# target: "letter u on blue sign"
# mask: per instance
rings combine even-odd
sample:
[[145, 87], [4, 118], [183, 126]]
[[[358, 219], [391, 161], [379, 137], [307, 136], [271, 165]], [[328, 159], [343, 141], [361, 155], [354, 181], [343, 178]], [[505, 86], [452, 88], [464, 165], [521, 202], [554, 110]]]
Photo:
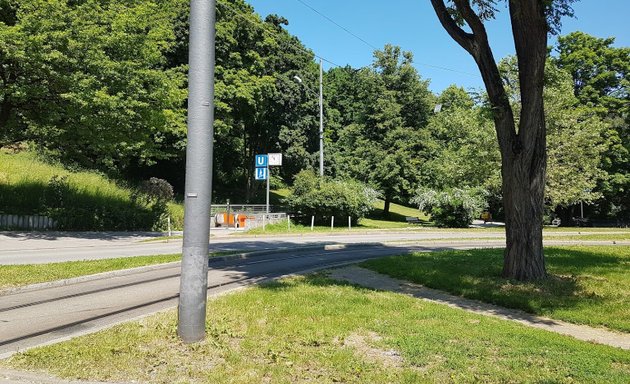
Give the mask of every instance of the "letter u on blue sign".
[[267, 167], [268, 163], [268, 156], [266, 155], [256, 155], [255, 160], [255, 166], [258, 167]]

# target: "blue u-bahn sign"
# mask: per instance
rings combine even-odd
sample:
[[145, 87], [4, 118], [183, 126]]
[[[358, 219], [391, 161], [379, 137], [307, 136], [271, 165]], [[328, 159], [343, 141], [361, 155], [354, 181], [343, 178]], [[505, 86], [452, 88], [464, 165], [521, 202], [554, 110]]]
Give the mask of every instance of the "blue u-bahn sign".
[[268, 165], [268, 155], [264, 154], [266, 155], [256, 155], [255, 158], [255, 167], [259, 168], [264, 167], [265, 169]]

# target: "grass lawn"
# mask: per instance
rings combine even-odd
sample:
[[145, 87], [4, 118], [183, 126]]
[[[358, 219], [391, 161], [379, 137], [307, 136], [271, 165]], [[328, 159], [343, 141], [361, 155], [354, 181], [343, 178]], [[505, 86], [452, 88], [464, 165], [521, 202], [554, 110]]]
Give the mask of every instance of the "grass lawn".
[[[262, 226], [239, 233], [239, 235], [245, 236], [250, 235], [275, 234], [299, 234], [315, 232], [320, 233], [345, 233], [349, 232], [347, 218], [340, 222], [340, 218], [336, 218], [334, 229], [331, 229], [330, 225], [324, 226], [314, 226], [312, 231], [310, 225], [303, 225], [291, 221], [290, 230], [286, 220], [273, 224], [267, 224], [264, 230]], [[409, 224], [398, 222], [381, 220], [367, 219], [361, 219], [358, 224], [351, 227], [353, 232], [377, 229], [402, 229], [413, 228]]]
[[0, 265], [0, 289], [3, 289], [26, 285], [53, 281], [106, 272], [126, 269], [143, 266], [159, 264], [177, 261], [181, 260], [181, 254], [173, 254], [171, 255], [161, 255], [132, 257], [98, 260], [90, 260], [43, 264], [19, 265]]
[[544, 233], [544, 239], [549, 240], [572, 240], [595, 241], [625, 241], [630, 240], [630, 232], [616, 232], [605, 234], [599, 234], [583, 233], [579, 235], [574, 235], [560, 236], [553, 233]]
[[41, 370], [70, 379], [156, 383], [406, 383], [439, 382], [473, 383], [482, 382], [627, 383], [630, 372], [630, 352], [584, 342], [502, 320], [486, 317], [388, 292], [379, 292], [330, 281], [320, 274], [284, 280], [210, 300], [207, 313], [207, 337], [203, 342], [185, 346], [176, 337], [176, 311], [156, 315], [94, 334], [19, 354], [0, 364], [17, 369]]
[[363, 266], [388, 275], [459, 295], [575, 323], [606, 327], [617, 331], [630, 332], [630, 247], [614, 246], [546, 247], [547, 269], [551, 277], [540, 282], [524, 283], [499, 278], [502, 267], [502, 250], [498, 249], [420, 253], [386, 258], [365, 262]]

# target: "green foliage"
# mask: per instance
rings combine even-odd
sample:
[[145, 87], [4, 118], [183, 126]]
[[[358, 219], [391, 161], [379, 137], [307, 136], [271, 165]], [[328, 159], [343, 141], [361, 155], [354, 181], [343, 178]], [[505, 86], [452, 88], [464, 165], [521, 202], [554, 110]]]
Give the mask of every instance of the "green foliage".
[[351, 217], [352, 222], [356, 224], [359, 219], [365, 217], [373, 208], [377, 195], [373, 190], [354, 180], [337, 180], [323, 179], [310, 170], [304, 170], [297, 174], [290, 195], [285, 199], [291, 211], [297, 214], [306, 222], [310, 222], [310, 217], [314, 216], [318, 224], [329, 224], [332, 216], [342, 219]]
[[417, 204], [420, 210], [430, 213], [432, 219], [438, 227], [457, 228], [467, 228], [477, 216], [478, 218], [482, 211], [487, 205], [485, 199], [486, 195], [483, 190], [476, 188], [468, 188], [464, 189], [456, 188], [440, 191], [428, 189], [419, 189], [412, 200], [413, 204]]
[[[245, 192], [244, 200], [252, 199], [259, 184], [253, 181], [254, 155], [260, 153], [283, 152], [283, 165], [279, 171], [286, 181], [299, 171], [314, 164], [317, 147], [317, 95], [314, 91], [318, 72], [311, 52], [282, 27], [289, 22], [274, 15], [262, 20], [246, 2], [239, 1], [219, 1], [217, 7], [217, 54], [215, 88], [216, 117], [215, 126], [215, 184], [221, 196], [226, 189], [236, 194], [238, 189]], [[300, 83], [293, 78], [297, 75], [304, 82]]]
[[622, 218], [630, 216], [630, 81], [628, 77], [630, 70], [630, 47], [614, 47], [614, 38], [598, 38], [582, 32], [573, 32], [558, 39], [556, 65], [569, 72], [573, 81], [573, 90], [581, 105], [592, 109], [608, 125], [601, 136], [605, 140], [606, 150], [601, 159], [601, 167], [609, 176], [599, 182], [596, 191], [602, 194], [604, 198], [597, 202], [599, 213], [603, 215], [615, 215]]
[[0, 24], [1, 87], [0, 138], [5, 142], [31, 140], [37, 143], [40, 149], [64, 161], [111, 172], [120, 172], [134, 165], [151, 164], [158, 159], [172, 158], [181, 150], [185, 133], [182, 109], [185, 98], [183, 72], [180, 68], [166, 69], [164, 54], [174, 43], [171, 9], [157, 1], [109, 1], [88, 0], [80, 2], [25, 0], [19, 2], [15, 25]]
[[[545, 194], [548, 207], [553, 210], [559, 207], [565, 207], [581, 202], [593, 202], [602, 195], [597, 189], [598, 184], [606, 178], [606, 173], [602, 168], [602, 158], [607, 148], [605, 137], [608, 126], [597, 114], [595, 110], [579, 103], [578, 99], [573, 95], [571, 78], [569, 74], [555, 65], [553, 61], [549, 60], [546, 68], [544, 93], [548, 149], [548, 163]], [[520, 113], [520, 107], [517, 64], [515, 57], [509, 57], [501, 61], [500, 66], [508, 94], [511, 97], [515, 113]]]
[[500, 157], [493, 123], [485, 108], [475, 104], [474, 100], [463, 89], [451, 86], [440, 95], [438, 100], [442, 105], [442, 110], [431, 117], [428, 127], [430, 134], [424, 141], [428, 157], [427, 161], [422, 165], [422, 185], [439, 190], [458, 187], [480, 187], [490, 191], [500, 189]]
[[[574, 13], [571, 4], [579, 0], [542, 0], [544, 7], [545, 14], [547, 18], [548, 29], [550, 33], [556, 34], [560, 33], [562, 17], [573, 17]], [[486, 20], [495, 18], [497, 12], [499, 12], [497, 3], [502, 0], [473, 0], [470, 3], [481, 20]], [[460, 11], [455, 5], [454, 0], [448, 0], [449, 7], [449, 11], [453, 16], [456, 22], [460, 25], [465, 25], [466, 23]]]
[[[418, 172], [422, 159], [422, 134], [427, 122], [431, 103], [431, 95], [428, 89], [428, 83], [422, 79], [413, 65], [413, 59], [411, 54], [391, 45], [386, 45], [384, 50], [375, 52], [375, 62], [370, 70], [353, 71], [349, 68], [339, 69], [333, 72], [330, 78], [334, 90], [340, 91], [332, 104], [340, 109], [343, 125], [336, 134], [338, 138], [333, 149], [336, 174], [361, 180], [380, 192], [387, 203], [396, 200], [407, 200], [416, 186], [418, 179]], [[352, 101], [344, 100], [350, 97]]]

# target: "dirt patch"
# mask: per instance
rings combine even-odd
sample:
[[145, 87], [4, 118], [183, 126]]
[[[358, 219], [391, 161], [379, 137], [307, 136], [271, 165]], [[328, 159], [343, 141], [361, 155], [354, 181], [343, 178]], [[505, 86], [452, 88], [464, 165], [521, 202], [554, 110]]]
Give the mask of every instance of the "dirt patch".
[[382, 337], [372, 331], [365, 334], [354, 333], [345, 338], [342, 346], [351, 348], [365, 360], [370, 363], [379, 363], [388, 368], [394, 367], [398, 368], [402, 367], [404, 361], [399, 352], [392, 349], [386, 350], [373, 347], [372, 344], [376, 343], [382, 340]]

